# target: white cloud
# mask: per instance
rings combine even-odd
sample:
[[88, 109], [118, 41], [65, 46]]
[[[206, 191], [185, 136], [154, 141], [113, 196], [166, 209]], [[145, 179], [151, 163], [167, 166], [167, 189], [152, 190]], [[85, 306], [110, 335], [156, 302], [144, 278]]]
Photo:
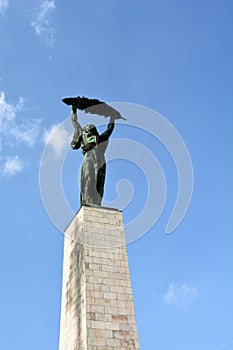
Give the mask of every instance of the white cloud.
[[29, 146], [33, 146], [35, 143], [37, 139], [38, 134], [40, 129], [40, 120], [35, 120], [32, 122], [26, 121], [22, 123], [19, 124], [21, 125], [16, 125], [12, 127], [9, 133], [19, 142], [23, 142]]
[[52, 12], [55, 8], [55, 1], [53, 0], [44, 0], [41, 4], [36, 13], [35, 14], [34, 19], [31, 23], [31, 25], [35, 30], [36, 34], [40, 36], [45, 39], [46, 43], [51, 47], [55, 46], [54, 45], [54, 30], [50, 23], [50, 16]]
[[2, 90], [0, 93], [0, 127], [2, 127], [2, 124], [4, 120], [10, 121], [14, 119], [16, 110], [17, 108], [7, 103], [5, 99], [5, 94]]
[[186, 307], [194, 300], [198, 293], [198, 289], [189, 286], [189, 285], [185, 283], [180, 285], [172, 282], [169, 286], [167, 290], [167, 291], [163, 297], [166, 303], [172, 305], [185, 308]]
[[9, 6], [9, 1], [7, 0], [0, 0], [0, 15], [3, 15]]
[[23, 162], [17, 155], [15, 156], [7, 157], [7, 158], [4, 163], [1, 170], [1, 175], [4, 176], [8, 176], [6, 177], [12, 176], [22, 171], [24, 166], [23, 163]]
[[23, 161], [17, 156], [9, 156], [9, 154], [12, 154], [12, 149], [18, 147], [22, 145], [27, 146], [33, 146], [36, 142], [41, 131], [41, 122], [38, 118], [33, 120], [25, 118], [19, 118], [19, 114], [25, 111], [25, 98], [20, 97], [17, 104], [12, 104], [6, 101], [6, 97], [4, 92], [0, 90], [0, 145], [1, 153], [5, 155], [0, 157], [0, 174], [6, 176], [11, 176], [23, 170]]
[[33, 146], [36, 141], [38, 135], [40, 130], [40, 120], [36, 119], [32, 120], [22, 119], [20, 120], [16, 117], [17, 113], [23, 109], [25, 103], [25, 99], [21, 97], [16, 105], [11, 104], [6, 101], [5, 94], [4, 92], [0, 91], [0, 137], [2, 140], [2, 146], [4, 143], [4, 139], [6, 143], [18, 141], [16, 142], [23, 143], [29, 146]]
[[55, 153], [55, 154], [58, 158], [68, 146], [70, 143], [71, 134], [65, 129], [63, 127], [61, 124], [57, 124], [59, 125], [54, 125], [48, 130], [44, 132], [43, 138], [45, 143], [50, 145]]

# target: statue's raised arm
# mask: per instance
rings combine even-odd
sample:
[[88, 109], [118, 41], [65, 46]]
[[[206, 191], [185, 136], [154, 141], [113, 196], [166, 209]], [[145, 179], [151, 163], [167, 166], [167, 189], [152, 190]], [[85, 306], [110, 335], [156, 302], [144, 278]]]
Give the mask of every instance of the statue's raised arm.
[[115, 119], [112, 117], [111, 116], [107, 127], [107, 128], [99, 137], [99, 143], [104, 142], [102, 141], [107, 141], [111, 135], [114, 129], [115, 123]]
[[72, 141], [71, 142], [71, 146], [73, 149], [77, 149], [80, 148], [81, 143], [81, 139], [80, 138], [82, 134], [83, 130], [81, 126], [78, 121], [78, 119], [77, 108], [74, 106], [72, 106], [71, 116], [71, 120], [74, 128], [75, 129]]

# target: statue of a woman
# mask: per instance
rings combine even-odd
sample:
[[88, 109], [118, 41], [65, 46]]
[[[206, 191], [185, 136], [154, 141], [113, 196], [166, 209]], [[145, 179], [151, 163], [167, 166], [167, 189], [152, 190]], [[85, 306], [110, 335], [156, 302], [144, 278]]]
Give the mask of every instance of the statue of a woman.
[[114, 118], [110, 116], [110, 120], [106, 130], [101, 134], [98, 133], [95, 125], [89, 124], [82, 128], [77, 120], [77, 110], [75, 106], [72, 106], [71, 119], [75, 130], [71, 146], [75, 150], [81, 148], [84, 158], [81, 171], [80, 205], [92, 204], [100, 206], [103, 196], [106, 171], [105, 151], [108, 145], [108, 140], [114, 129]]

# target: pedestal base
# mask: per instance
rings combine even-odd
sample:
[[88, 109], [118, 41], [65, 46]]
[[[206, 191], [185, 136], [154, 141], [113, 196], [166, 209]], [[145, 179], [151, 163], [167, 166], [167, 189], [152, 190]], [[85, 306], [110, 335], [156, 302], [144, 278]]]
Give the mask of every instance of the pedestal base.
[[122, 213], [117, 210], [99, 207], [83, 206], [65, 231], [63, 274], [62, 299], [59, 350], [109, 350], [140, 349], [138, 339], [132, 291], [131, 287], [122, 217]]

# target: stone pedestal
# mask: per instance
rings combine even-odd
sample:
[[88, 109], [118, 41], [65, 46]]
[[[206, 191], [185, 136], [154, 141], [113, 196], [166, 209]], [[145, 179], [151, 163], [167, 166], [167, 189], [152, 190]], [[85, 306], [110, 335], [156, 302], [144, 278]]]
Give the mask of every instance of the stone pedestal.
[[140, 349], [138, 339], [132, 291], [131, 287], [122, 217], [122, 213], [117, 210], [99, 207], [83, 206], [65, 231], [63, 274], [62, 299], [60, 330], [60, 339], [59, 350], [109, 350]]

